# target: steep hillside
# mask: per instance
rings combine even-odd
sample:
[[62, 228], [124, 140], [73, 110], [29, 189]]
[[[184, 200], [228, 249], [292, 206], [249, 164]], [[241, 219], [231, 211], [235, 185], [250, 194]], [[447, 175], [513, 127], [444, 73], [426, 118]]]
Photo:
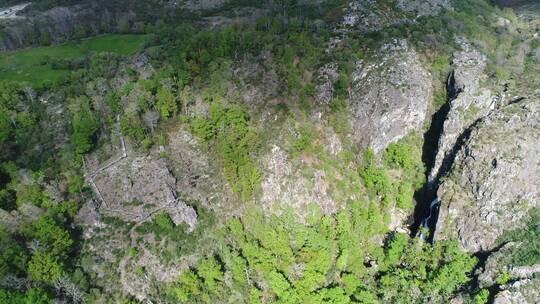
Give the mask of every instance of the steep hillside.
[[[537, 303], [539, 286], [540, 132], [539, 126], [540, 18], [532, 3], [504, 2], [504, 10], [484, 0], [286, 1], [80, 1], [35, 1], [13, 17], [0, 19], [0, 170], [0, 303]], [[0, 6], [20, 4], [5, 0]]]

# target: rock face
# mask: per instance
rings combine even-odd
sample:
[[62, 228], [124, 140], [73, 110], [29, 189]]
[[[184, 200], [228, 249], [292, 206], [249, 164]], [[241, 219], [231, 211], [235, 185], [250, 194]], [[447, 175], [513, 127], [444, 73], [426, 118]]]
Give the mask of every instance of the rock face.
[[439, 14], [443, 9], [447, 9], [451, 8], [451, 0], [398, 0], [397, 7], [401, 10], [405, 12], [414, 12], [418, 17], [423, 16], [435, 16]]
[[201, 10], [214, 9], [220, 7], [230, 1], [227, 0], [187, 0], [183, 1], [174, 1], [178, 5], [181, 7], [191, 10]]
[[367, 0], [357, 0], [351, 2], [346, 12], [343, 23], [345, 28], [355, 30], [362, 32], [373, 32], [384, 28], [388, 26], [393, 26], [401, 24], [414, 22], [417, 17], [424, 16], [435, 16], [440, 14], [443, 9], [451, 8], [451, 0], [398, 0], [394, 7], [389, 3], [385, 1]]
[[457, 40], [463, 49], [455, 53], [452, 63], [454, 70], [448, 79], [447, 89], [450, 100], [450, 108], [446, 119], [443, 126], [443, 130], [439, 139], [435, 162], [429, 175], [428, 182], [432, 183], [439, 177], [448, 171], [459, 144], [460, 137], [468, 127], [480, 118], [485, 116], [491, 110], [495, 107], [495, 101], [490, 90], [481, 87], [480, 82], [487, 77], [484, 73], [487, 60], [485, 56], [473, 48], [464, 40]]
[[339, 79], [339, 74], [337, 64], [327, 64], [320, 68], [318, 72], [318, 81], [319, 83], [316, 88], [316, 98], [319, 103], [324, 104], [329, 104], [333, 97], [334, 91], [334, 86], [335, 82]]
[[311, 179], [305, 178], [299, 171], [294, 168], [288, 155], [281, 147], [274, 145], [271, 151], [263, 161], [263, 166], [267, 172], [262, 183], [262, 196], [261, 200], [263, 208], [267, 214], [277, 213], [287, 207], [292, 207], [303, 220], [310, 211], [309, 205], [315, 203], [321, 208], [322, 213], [328, 214], [336, 212], [339, 203], [332, 198], [329, 193], [329, 187], [326, 181], [324, 170], [315, 170]]
[[540, 207], [540, 164], [537, 159], [540, 152], [540, 103], [536, 100], [527, 100], [509, 105], [477, 122], [469, 130], [470, 134], [457, 153], [450, 175], [442, 182], [438, 193], [442, 203], [434, 239], [455, 238], [459, 239], [463, 248], [470, 252], [484, 251], [492, 249], [497, 238], [506, 230], [517, 228], [524, 225], [523, 220], [531, 207]]
[[534, 303], [538, 303], [538, 299], [540, 299], [540, 278], [535, 278], [531, 279], [520, 280], [511, 284], [504, 290], [496, 295], [495, 299], [493, 303], [496, 304], [511, 304]]
[[377, 152], [382, 151], [388, 144], [399, 140], [413, 130], [420, 130], [425, 119], [427, 110], [432, 97], [432, 90], [430, 74], [423, 67], [417, 54], [405, 40], [397, 40], [383, 46], [375, 57], [368, 62], [358, 62], [353, 73], [353, 82], [350, 94], [350, 104], [353, 115], [352, 127], [357, 142], [363, 147], [371, 147]]

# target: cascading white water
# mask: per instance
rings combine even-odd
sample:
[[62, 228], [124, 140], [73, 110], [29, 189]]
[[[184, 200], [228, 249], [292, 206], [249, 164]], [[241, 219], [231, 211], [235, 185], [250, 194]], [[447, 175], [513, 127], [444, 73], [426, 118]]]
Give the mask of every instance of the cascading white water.
[[[430, 221], [434, 214], [434, 210], [439, 206], [441, 202], [439, 198], [437, 197], [431, 201], [429, 209], [429, 213], [428, 216], [421, 221], [421, 225], [419, 235], [420, 238], [425, 241], [426, 237], [423, 232], [422, 229], [430, 229]], [[432, 234], [435, 231], [431, 231]]]

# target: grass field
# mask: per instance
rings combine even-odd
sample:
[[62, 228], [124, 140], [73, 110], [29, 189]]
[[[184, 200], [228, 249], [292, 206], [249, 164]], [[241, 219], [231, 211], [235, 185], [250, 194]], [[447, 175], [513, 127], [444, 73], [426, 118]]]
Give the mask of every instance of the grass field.
[[149, 38], [145, 35], [127, 35], [109, 34], [89, 39], [84, 41], [81, 46], [83, 50], [97, 52], [110, 52], [125, 56], [134, 54], [147, 40]]
[[0, 80], [7, 80], [24, 82], [28, 82], [33, 86], [38, 87], [48, 82], [55, 82], [68, 74], [70, 70], [53, 69], [49, 62], [49, 58], [72, 59], [82, 58], [92, 52], [109, 52], [125, 56], [134, 54], [139, 50], [148, 38], [146, 35], [130, 35], [109, 34], [91, 38], [84, 40], [80, 43], [70, 43], [56, 46], [35, 48], [0, 54]]

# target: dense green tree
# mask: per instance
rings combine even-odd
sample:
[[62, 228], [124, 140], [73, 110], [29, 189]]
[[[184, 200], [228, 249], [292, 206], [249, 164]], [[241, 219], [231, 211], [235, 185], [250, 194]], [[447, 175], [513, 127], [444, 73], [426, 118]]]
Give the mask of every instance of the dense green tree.
[[392, 198], [393, 190], [392, 183], [386, 171], [383, 167], [378, 166], [376, 161], [376, 157], [373, 151], [369, 150], [365, 153], [364, 160], [365, 165], [360, 169], [360, 174], [369, 190], [382, 197], [383, 202], [388, 203]]
[[[454, 291], [469, 280], [468, 274], [476, 263], [475, 259], [460, 251], [457, 243], [442, 241], [432, 246], [418, 239], [412, 239], [404, 234], [391, 235], [383, 251], [379, 253], [376, 248], [360, 245], [369, 240], [373, 232], [366, 231], [365, 213], [357, 211], [365, 207], [358, 203], [341, 211], [336, 216], [324, 216], [306, 226], [297, 222], [292, 213], [279, 217], [266, 217], [259, 211], [251, 210], [241, 219], [232, 219], [223, 232], [225, 246], [203, 259], [189, 271], [184, 272], [173, 289], [177, 299], [186, 302], [210, 302], [220, 299], [225, 295], [237, 292], [249, 294], [255, 304], [261, 295], [257, 290], [257, 286], [265, 286], [266, 298], [276, 303], [350, 303], [352, 298], [367, 303], [389, 302], [404, 303], [414, 303], [429, 299], [440, 302], [449, 299]], [[364, 252], [376, 260], [377, 269], [366, 266]], [[231, 276], [235, 284], [223, 284], [225, 278]]]
[[7, 304], [51, 304], [55, 302], [41, 289], [37, 288], [33, 288], [26, 291], [25, 293], [15, 292], [3, 289], [0, 289], [0, 303]]
[[32, 279], [40, 282], [49, 283], [49, 284], [53, 283], [61, 277], [63, 272], [63, 265], [56, 256], [50, 253], [38, 251], [32, 257], [28, 265], [28, 274]]
[[6, 111], [8, 110], [2, 109], [0, 106], [0, 144], [8, 140], [12, 132], [12, 127], [11, 115]]
[[57, 224], [57, 223], [51, 216], [43, 216], [33, 223], [29, 227], [25, 229], [25, 235], [29, 238], [34, 238], [40, 242], [39, 243], [48, 247], [48, 252], [56, 256], [67, 257], [72, 247], [74, 242], [69, 232], [65, 229]]
[[6, 229], [0, 226], [0, 279], [1, 279], [8, 274], [12, 274], [19, 275], [23, 274], [25, 269], [28, 256], [25, 248], [15, 240]]
[[99, 121], [92, 112], [89, 99], [85, 97], [77, 97], [71, 107], [71, 111], [73, 116], [72, 121], [73, 133], [72, 138], [75, 148], [76, 153], [80, 155], [87, 153], [93, 148], [93, 138], [99, 127]]
[[[417, 302], [421, 299], [430, 299], [434, 301], [440, 301], [449, 297], [456, 288], [470, 280], [468, 275], [476, 263], [476, 259], [467, 255], [459, 249], [458, 243], [454, 241], [445, 242], [441, 241], [432, 246], [422, 245], [418, 239], [411, 239], [406, 235], [396, 233], [385, 250], [385, 257], [380, 263], [382, 267], [382, 275], [379, 282], [379, 293], [384, 300], [394, 302]], [[410, 292], [417, 289], [416, 293]]]
[[159, 227], [165, 231], [172, 231], [174, 228], [174, 224], [172, 220], [168, 214], [166, 213], [159, 213], [154, 217], [154, 221]]
[[170, 88], [164, 86], [159, 88], [156, 95], [156, 106], [162, 117], [166, 119], [172, 114], [175, 114], [178, 110], [178, 106], [177, 101]]

